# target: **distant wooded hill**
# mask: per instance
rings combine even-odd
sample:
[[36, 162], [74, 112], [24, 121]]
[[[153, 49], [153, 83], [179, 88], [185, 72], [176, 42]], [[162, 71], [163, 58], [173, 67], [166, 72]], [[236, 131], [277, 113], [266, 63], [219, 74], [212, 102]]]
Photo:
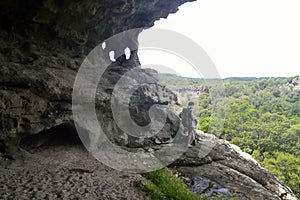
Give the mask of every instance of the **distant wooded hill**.
[[[211, 82], [221, 79], [217, 79], [198, 78], [184, 77], [173, 74], [165, 73], [159, 73], [159, 77], [162, 82], [164, 83], [168, 83], [168, 84], [172, 83], [172, 85], [192, 85], [201, 83], [206, 82]], [[235, 81], [253, 81], [258, 80], [277, 79], [285, 80], [287, 81], [292, 78], [282, 77], [273, 78], [271, 77], [230, 77], [222, 79], [221, 80], [228, 82]]]

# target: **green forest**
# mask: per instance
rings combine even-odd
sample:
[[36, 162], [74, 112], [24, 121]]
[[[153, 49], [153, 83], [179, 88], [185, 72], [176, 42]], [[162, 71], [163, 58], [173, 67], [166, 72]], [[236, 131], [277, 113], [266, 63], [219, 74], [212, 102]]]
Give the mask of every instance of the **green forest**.
[[[218, 80], [207, 80], [188, 78], [183, 78], [173, 75], [165, 75], [160, 76], [162, 81], [167, 85], [178, 91], [182, 88], [190, 87], [194, 90], [202, 90], [196, 95], [190, 94], [186, 94], [179, 97], [182, 105], [185, 106], [187, 101], [192, 100], [195, 102], [195, 112], [198, 118], [198, 129], [212, 134], [216, 134], [219, 138], [225, 139], [239, 146], [243, 151], [248, 153], [260, 163], [261, 165], [269, 170], [282, 180], [300, 197], [300, 88], [300, 77], [280, 78], [230, 78], [222, 80], [226, 97], [214, 101], [211, 96], [209, 91], [214, 89]], [[218, 127], [214, 127], [212, 121], [218, 119], [211, 114], [216, 110], [220, 110], [225, 113], [224, 126], [221, 131], [217, 131]]]

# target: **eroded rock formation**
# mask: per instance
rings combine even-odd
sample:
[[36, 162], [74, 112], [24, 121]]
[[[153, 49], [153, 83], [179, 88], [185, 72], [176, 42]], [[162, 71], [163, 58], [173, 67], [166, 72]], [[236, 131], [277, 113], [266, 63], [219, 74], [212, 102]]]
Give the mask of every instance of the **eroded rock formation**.
[[[1, 67], [0, 74], [1, 121], [0, 126], [1, 130], [0, 141], [5, 145], [6, 149], [15, 146], [21, 138], [29, 134], [33, 134], [60, 124], [71, 121], [71, 94], [76, 72], [86, 55], [102, 41], [117, 33], [128, 29], [149, 27], [153, 26], [154, 21], [177, 11], [178, 6], [187, 0], [180, 0], [172, 1], [164, 0], [147, 2], [130, 0], [120, 0], [112, 2], [104, 0], [76, 1], [65, 0], [61, 1], [52, 0], [34, 1], [26, 1], [17, 0], [13, 1], [2, 1], [0, 5], [1, 21], [0, 36], [0, 63]], [[120, 57], [114, 65], [129, 66], [134, 66], [139, 64], [136, 51], [132, 51], [129, 63]], [[133, 42], [138, 38], [132, 38]]]
[[[209, 134], [202, 134], [200, 136], [200, 140], [196, 147], [188, 150], [183, 157], [177, 160], [173, 165], [181, 172], [187, 175], [199, 176], [204, 177], [232, 190], [243, 194], [250, 199], [296, 199], [292, 193], [291, 189], [285, 186], [284, 183], [268, 171], [260, 166], [249, 154], [242, 152], [240, 148], [235, 145], [233, 145], [226, 141], [218, 139], [213, 135]], [[201, 149], [210, 148], [212, 143], [214, 147], [204, 158], [199, 158], [199, 153], [201, 156]]]
[[[151, 27], [155, 21], [177, 11], [178, 6], [185, 2], [194, 0], [156, 0], [152, 1], [132, 0], [119, 0], [115, 1], [97, 0], [78, 1], [60, 0], [23, 1], [19, 0], [10, 1], [5, 0], [0, 3], [1, 18], [0, 27], [0, 108], [0, 150], [5, 156], [16, 157], [20, 140], [50, 128], [67, 123], [72, 123], [72, 90], [77, 71], [83, 60], [91, 50], [102, 41], [119, 32], [133, 28]], [[114, 143], [131, 148], [143, 148], [146, 152], [161, 148], [171, 142], [180, 127], [180, 121], [178, 116], [180, 109], [178, 105], [176, 95], [158, 82], [155, 71], [151, 70], [138, 69], [143, 75], [143, 79], [152, 81], [152, 83], [139, 88], [132, 96], [130, 106], [130, 113], [137, 124], [144, 125], [150, 122], [147, 109], [153, 104], [168, 105], [173, 108], [167, 112], [166, 124], [158, 135], [141, 140], [122, 132], [114, 121], [111, 111], [110, 102], [114, 84], [127, 72], [132, 68], [138, 67], [139, 63], [137, 52], [132, 50], [130, 59], [126, 60], [123, 56], [117, 59], [106, 71], [98, 85], [96, 99], [97, 116], [102, 123], [108, 136]], [[204, 176], [243, 194], [252, 199], [293, 199], [293, 193], [273, 175], [258, 165], [255, 161], [242, 157], [240, 152], [225, 142], [218, 140], [212, 152], [204, 158], [198, 158], [199, 148], [189, 149], [182, 158], [176, 161], [173, 165], [179, 167], [179, 170]], [[205, 145], [218, 138], [202, 134], [202, 142], [198, 145]], [[33, 146], [43, 146], [43, 136], [31, 141]], [[136, 45], [137, 35], [132, 40], [132, 46]], [[124, 47], [120, 47], [122, 52]]]

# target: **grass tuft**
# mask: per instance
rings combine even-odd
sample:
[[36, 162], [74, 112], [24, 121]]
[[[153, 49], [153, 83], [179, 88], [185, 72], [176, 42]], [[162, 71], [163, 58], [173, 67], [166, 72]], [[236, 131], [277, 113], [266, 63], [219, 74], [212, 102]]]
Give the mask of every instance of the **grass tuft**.
[[183, 199], [188, 200], [200, 200], [199, 196], [195, 195], [196, 194], [191, 193], [187, 185], [184, 183], [172, 173], [169, 169], [165, 168], [160, 170], [154, 171], [149, 173], [148, 180], [142, 183], [142, 190], [146, 192], [146, 193], [150, 195], [151, 199], [156, 200], [168, 200], [166, 199], [181, 200]]
[[167, 167], [163, 169], [151, 172], [148, 175], [147, 180], [142, 181], [140, 185], [142, 189], [146, 194], [150, 196], [152, 200], [209, 200], [237, 200], [241, 198], [236, 197], [201, 197], [198, 193], [198, 195], [191, 192], [190, 191], [188, 186], [181, 180], [172, 173]]

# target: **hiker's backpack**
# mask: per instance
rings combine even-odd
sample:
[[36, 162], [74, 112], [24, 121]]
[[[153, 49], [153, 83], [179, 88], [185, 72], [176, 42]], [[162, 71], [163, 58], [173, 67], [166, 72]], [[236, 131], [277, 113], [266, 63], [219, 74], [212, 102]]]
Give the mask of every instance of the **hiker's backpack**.
[[190, 117], [191, 113], [191, 110], [188, 108], [184, 108], [181, 114], [182, 123], [184, 127], [189, 127], [191, 126], [190, 122], [191, 124], [191, 118], [190, 120], [191, 116]]

